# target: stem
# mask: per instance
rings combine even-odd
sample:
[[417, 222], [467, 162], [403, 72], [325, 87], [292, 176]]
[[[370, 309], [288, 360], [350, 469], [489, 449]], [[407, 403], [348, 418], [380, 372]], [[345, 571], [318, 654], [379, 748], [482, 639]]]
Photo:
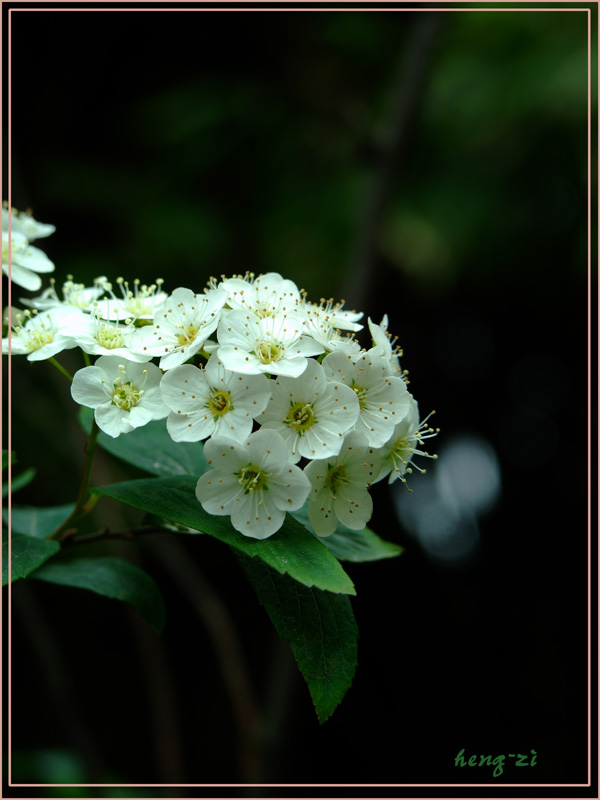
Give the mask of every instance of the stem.
[[86, 507], [85, 501], [89, 492], [89, 486], [97, 437], [100, 431], [94, 418], [89, 439], [85, 448], [85, 457], [83, 473], [80, 487], [74, 510], [64, 522], [51, 535], [46, 538], [51, 539], [60, 539], [63, 533], [72, 527], [73, 523], [90, 511], [95, 503], [88, 503]]
[[71, 381], [73, 380], [73, 376], [53, 357], [48, 359], [51, 364], [56, 367], [57, 370]]
[[91, 366], [91, 361], [88, 354], [84, 351], [82, 350], [85, 366]]

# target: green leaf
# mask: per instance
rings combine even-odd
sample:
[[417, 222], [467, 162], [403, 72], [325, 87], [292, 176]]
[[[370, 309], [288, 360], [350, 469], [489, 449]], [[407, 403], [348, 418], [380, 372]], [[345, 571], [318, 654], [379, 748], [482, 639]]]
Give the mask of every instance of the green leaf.
[[343, 595], [336, 595], [301, 585], [286, 576], [282, 576], [258, 560], [236, 553], [239, 562], [282, 640], [290, 644], [296, 660], [309, 688], [319, 720], [321, 724], [330, 717], [345, 695], [353, 680], [357, 663], [358, 641], [358, 630], [349, 598]]
[[[11, 528], [13, 532], [40, 539], [44, 539], [56, 530], [68, 517], [74, 509], [74, 504], [67, 504], [55, 507], [12, 506], [11, 513]], [[2, 516], [4, 522], [8, 527], [8, 509], [3, 507]]]
[[[11, 494], [15, 493], [26, 486], [32, 481], [36, 474], [36, 468], [31, 467], [21, 472], [23, 473], [11, 479]], [[8, 481], [2, 485], [2, 497], [7, 497], [9, 490]]]
[[[352, 530], [340, 524], [335, 533], [318, 539], [341, 561], [358, 562], [374, 561], [399, 556], [405, 549], [400, 546], [382, 539], [367, 527], [359, 531]], [[308, 503], [301, 509], [291, 514], [300, 522], [314, 535], [314, 531], [308, 520]]]
[[[10, 576], [11, 582], [27, 577], [61, 549], [57, 541], [43, 540], [14, 533], [11, 538], [10, 557], [11, 574]], [[4, 541], [2, 545], [2, 586], [6, 585], [9, 580], [9, 541]]]
[[[126, 434], [113, 438], [102, 432], [99, 433], [97, 441], [102, 448], [114, 456], [151, 474], [163, 477], [183, 475], [193, 475], [199, 478], [208, 468], [201, 443], [174, 442], [166, 430], [166, 420], [162, 420], [151, 422]], [[93, 418], [93, 410], [83, 407], [78, 416], [83, 428], [89, 432]]]
[[182, 476], [178, 478], [161, 478], [136, 480], [98, 488], [94, 491], [135, 507], [210, 535], [250, 556], [257, 556], [280, 573], [286, 573], [300, 583], [335, 593], [356, 594], [352, 582], [337, 560], [322, 543], [313, 536], [299, 523], [288, 515], [280, 531], [266, 540], [256, 540], [244, 536], [233, 528], [228, 518], [213, 516], [205, 512], [195, 495], [196, 477]]
[[114, 557], [99, 557], [97, 558], [74, 558], [46, 565], [34, 574], [36, 579], [56, 584], [89, 590], [104, 596], [125, 602], [136, 608], [158, 633], [163, 630], [165, 619], [165, 609], [163, 597], [154, 580], [141, 568], [125, 560]]

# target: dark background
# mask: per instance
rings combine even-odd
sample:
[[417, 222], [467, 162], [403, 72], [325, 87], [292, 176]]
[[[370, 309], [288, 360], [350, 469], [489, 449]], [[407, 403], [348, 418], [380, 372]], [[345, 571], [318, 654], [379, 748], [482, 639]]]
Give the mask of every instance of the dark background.
[[[422, 412], [436, 408], [438, 462], [406, 488], [377, 485], [372, 529], [407, 548], [400, 560], [347, 566], [359, 594], [352, 602], [361, 632], [358, 669], [353, 686], [331, 720], [319, 727], [305, 685], [228, 550], [205, 536], [175, 540], [159, 535], [88, 552], [114, 552], [142, 563], [164, 590], [169, 621], [161, 638], [122, 605], [85, 593], [30, 581], [13, 586], [13, 780], [17, 782], [208, 783], [587, 783], [588, 372], [587, 157], [587, 13], [571, 5], [568, 11], [239, 11], [63, 11], [12, 9], [12, 203], [58, 228], [42, 247], [55, 262], [58, 284], [70, 273], [87, 285], [99, 274], [201, 289], [211, 274], [278, 271], [307, 290], [310, 298], [342, 297], [377, 321], [387, 312]], [[43, 506], [69, 502], [76, 492], [84, 442], [65, 381], [49, 364], [13, 359], [12, 437], [20, 468], [36, 466], [37, 478], [14, 501]], [[195, 609], [210, 602], [214, 592], [238, 632], [262, 717], [262, 752], [248, 769], [240, 768], [235, 715], [211, 638]], [[466, 755], [538, 754], [536, 768], [518, 769], [509, 763], [499, 778], [486, 768], [456, 768], [453, 760], [463, 747]], [[139, 517], [104, 500], [91, 527], [135, 525]], [[131, 476], [134, 472], [99, 452], [93, 479], [98, 485]], [[254, 791], [301, 796], [303, 789]], [[78, 368], [71, 352], [60, 359]]]

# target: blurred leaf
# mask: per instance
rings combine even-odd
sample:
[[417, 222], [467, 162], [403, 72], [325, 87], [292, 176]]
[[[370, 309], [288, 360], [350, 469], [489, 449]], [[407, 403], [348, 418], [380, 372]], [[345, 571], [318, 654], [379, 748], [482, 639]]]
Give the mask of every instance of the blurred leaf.
[[[36, 474], [36, 468], [30, 467], [11, 480], [11, 494], [15, 493], [29, 484], [34, 478]], [[2, 487], [2, 497], [6, 497], [9, 491], [8, 482], [5, 482]]]
[[163, 597], [154, 580], [141, 568], [123, 559], [112, 557], [100, 557], [96, 558], [76, 558], [50, 564], [37, 571], [34, 578], [51, 583], [89, 590], [104, 596], [125, 602], [137, 609], [140, 613], [159, 634], [163, 630], [165, 619], [165, 609]]
[[11, 451], [6, 450], [2, 450], [2, 469], [4, 469], [8, 466], [9, 462], [12, 463], [16, 463], [16, 453]]
[[337, 595], [300, 585], [286, 576], [280, 575], [258, 560], [236, 553], [239, 562], [282, 640], [290, 644], [296, 660], [309, 688], [320, 723], [328, 719], [342, 700], [353, 680], [357, 664], [358, 630], [349, 598], [344, 595]]
[[[340, 524], [335, 533], [325, 537], [317, 537], [340, 561], [361, 562], [374, 561], [399, 556], [403, 551], [403, 547], [384, 540], [367, 527], [359, 531], [352, 530]], [[314, 531], [308, 520], [308, 504], [304, 504], [303, 508], [291, 514], [314, 535]]]
[[[109, 453], [151, 474], [163, 477], [182, 475], [193, 475], [198, 477], [206, 471], [208, 466], [203, 454], [203, 446], [199, 443], [174, 442], [166, 430], [166, 420], [161, 420], [150, 423], [127, 434], [113, 438], [100, 431], [98, 438], [98, 444]], [[93, 417], [93, 411], [82, 406], [79, 416], [82, 427], [89, 433]]]
[[[45, 539], [58, 528], [61, 523], [65, 521], [74, 509], [74, 504], [67, 504], [54, 507], [11, 506], [11, 530], [16, 533], [41, 539]], [[8, 527], [8, 509], [3, 507], [2, 516], [4, 522]]]
[[213, 516], [205, 512], [196, 497], [195, 490], [197, 479], [190, 476], [182, 476], [178, 478], [143, 479], [97, 488], [94, 491], [151, 513], [210, 535], [250, 556], [257, 556], [280, 573], [288, 573], [291, 577], [307, 586], [312, 586], [335, 593], [356, 594], [352, 582], [337, 560], [322, 543], [313, 536], [299, 523], [288, 515], [280, 531], [266, 540], [257, 540], [244, 536], [233, 528], [228, 518]]
[[[58, 542], [35, 538], [14, 533], [11, 538], [10, 557], [11, 574], [10, 578], [12, 582], [28, 576], [61, 549]], [[7, 539], [2, 545], [2, 586], [6, 585], [9, 580], [9, 544]]]
[[[15, 783], [75, 784], [85, 783], [87, 779], [84, 763], [79, 755], [67, 750], [49, 749], [31, 750], [13, 750], [12, 757], [12, 775]], [[61, 796], [75, 797], [81, 793], [76, 787], [62, 787]]]

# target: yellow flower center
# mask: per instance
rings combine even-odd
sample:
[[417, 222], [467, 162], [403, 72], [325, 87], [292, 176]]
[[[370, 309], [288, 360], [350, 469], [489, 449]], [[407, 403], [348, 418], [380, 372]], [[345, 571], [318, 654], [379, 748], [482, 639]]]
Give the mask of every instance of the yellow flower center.
[[237, 474], [239, 484], [244, 487], [244, 494], [248, 494], [258, 489], [262, 488], [265, 483], [267, 478], [267, 474], [257, 466], [250, 464], [240, 470]]
[[260, 361], [264, 364], [270, 363], [279, 359], [282, 351], [279, 346], [271, 342], [261, 342], [255, 352]]
[[124, 346], [124, 340], [121, 332], [119, 328], [112, 326], [101, 324], [98, 329], [96, 338], [99, 344], [106, 349], [113, 350]]
[[29, 335], [29, 340], [28, 344], [32, 351], [37, 350], [53, 342], [53, 336], [51, 332], [41, 328], [40, 330], [28, 331]]
[[366, 406], [366, 401], [368, 393], [368, 390], [364, 388], [357, 384], [353, 381], [351, 387], [357, 395], [361, 412]]
[[219, 417], [232, 410], [233, 410], [233, 405], [230, 393], [226, 391], [212, 389], [210, 398], [208, 402], [208, 408], [215, 417]]
[[324, 484], [327, 486], [334, 498], [335, 498], [337, 492], [341, 486], [348, 482], [346, 477], [344, 465], [342, 464], [338, 464], [331, 468], [328, 473]]
[[295, 403], [291, 403], [290, 409], [286, 418], [283, 420], [285, 424], [289, 425], [301, 435], [302, 435], [317, 421], [311, 404]]
[[178, 344], [183, 347], [193, 342], [198, 332], [198, 328], [192, 325], [191, 325], [183, 329], [178, 338]]
[[113, 404], [125, 410], [129, 411], [132, 407], [136, 406], [143, 394], [143, 390], [140, 390], [129, 382], [125, 383], [120, 383], [118, 382], [114, 384]]

